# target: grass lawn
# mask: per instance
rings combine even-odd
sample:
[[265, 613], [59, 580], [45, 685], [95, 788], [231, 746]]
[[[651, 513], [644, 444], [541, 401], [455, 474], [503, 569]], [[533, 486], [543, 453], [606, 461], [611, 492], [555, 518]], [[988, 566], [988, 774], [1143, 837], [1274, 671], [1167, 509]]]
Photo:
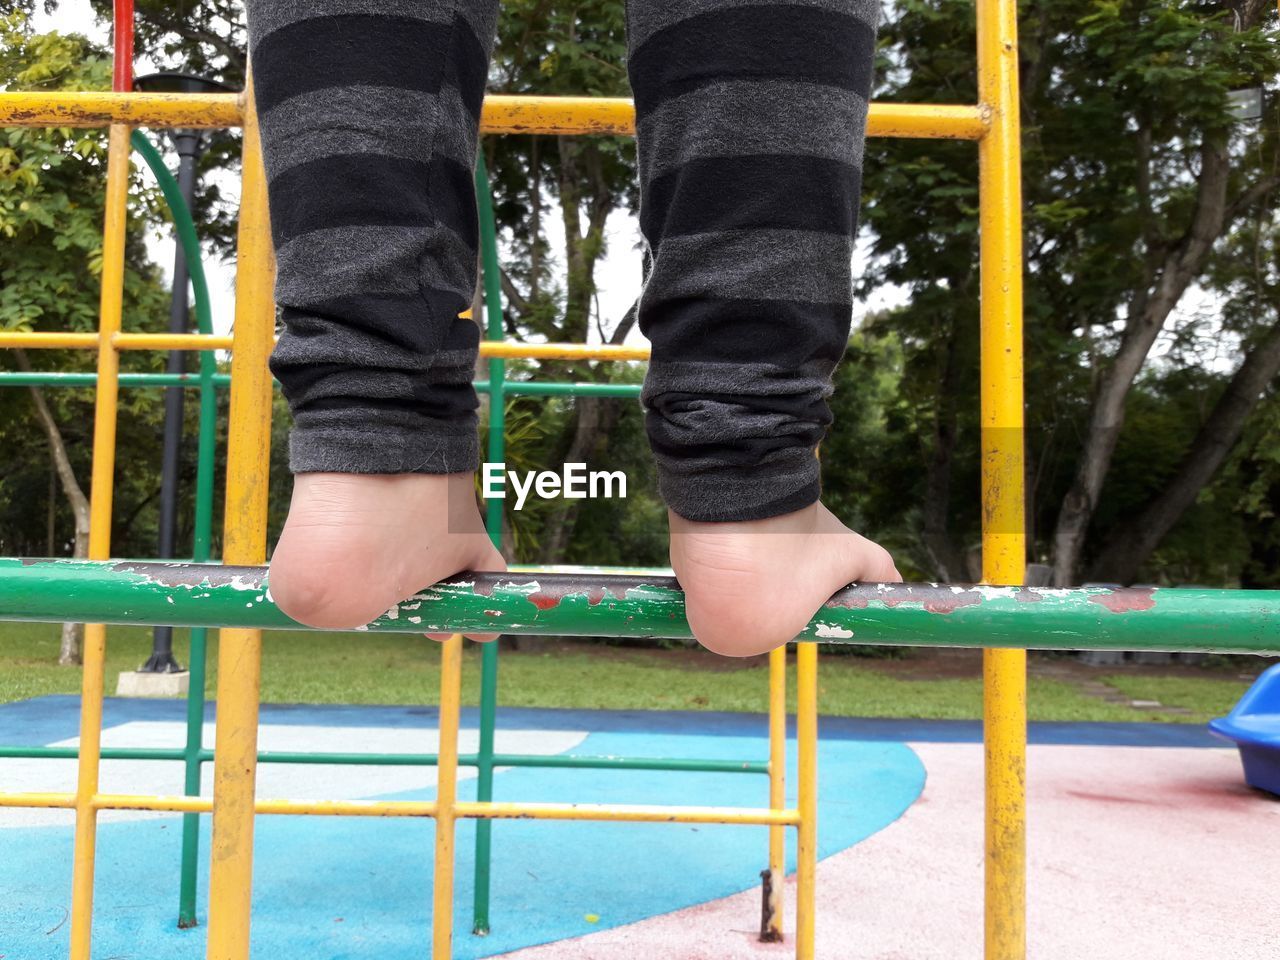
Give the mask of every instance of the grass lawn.
[[1199, 716], [1221, 716], [1228, 712], [1248, 686], [1248, 682], [1239, 680], [1234, 674], [1229, 677], [1124, 675], [1108, 675], [1102, 680], [1126, 696], [1136, 700], [1155, 700], [1165, 704], [1176, 704], [1192, 711]]
[[[499, 696], [501, 705], [577, 708], [705, 710], [763, 712], [766, 708], [767, 666], [764, 660], [729, 661], [694, 650], [664, 650], [566, 642], [538, 651], [502, 651]], [[435, 642], [410, 635], [267, 632], [264, 641], [262, 701], [280, 703], [432, 704], [437, 703], [439, 674]], [[1208, 676], [1126, 674], [1090, 675], [1124, 698], [1155, 701], [1187, 712], [1140, 709], [1097, 696], [1057, 670], [1052, 677], [1038, 676], [1034, 658], [1028, 702], [1032, 720], [1101, 721], [1162, 720], [1197, 723], [1226, 712], [1249, 684], [1239, 667], [1200, 672]], [[976, 665], [962, 664], [961, 676], [912, 676], [912, 659], [885, 661], [849, 656], [827, 656], [820, 668], [820, 708], [826, 715], [970, 720], [981, 716], [981, 684]], [[56, 666], [58, 629], [56, 625], [0, 623], [0, 703], [53, 693], [79, 693], [79, 670]], [[114, 692], [119, 671], [136, 669], [149, 652], [150, 633], [146, 628], [117, 627], [108, 632], [107, 694]], [[479, 692], [479, 648], [469, 644], [464, 660], [463, 703], [476, 705]], [[175, 647], [179, 661], [187, 664], [188, 633], [175, 631]], [[210, 650], [209, 691], [216, 683], [216, 631]]]

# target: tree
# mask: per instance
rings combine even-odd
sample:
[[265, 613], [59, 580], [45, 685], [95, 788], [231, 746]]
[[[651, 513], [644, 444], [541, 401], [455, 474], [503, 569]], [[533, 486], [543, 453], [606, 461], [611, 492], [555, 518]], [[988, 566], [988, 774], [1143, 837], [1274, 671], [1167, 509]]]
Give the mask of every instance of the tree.
[[[1021, 35], [1027, 276], [1028, 443], [1031, 543], [1053, 558], [1057, 583], [1071, 583], [1092, 553], [1104, 490], [1118, 446], [1142, 440], [1124, 432], [1126, 406], [1156, 343], [1179, 336], [1189, 289], [1225, 297], [1214, 256], [1244, 224], [1253, 223], [1280, 184], [1274, 113], [1259, 128], [1234, 121], [1226, 102], [1230, 89], [1276, 83], [1276, 47], [1260, 20], [1267, 7], [1253, 2], [1226, 9], [1188, 3], [1037, 0], [1022, 9]], [[976, 263], [976, 171], [970, 150], [943, 143], [890, 141], [869, 145], [866, 206], [875, 256], [863, 289], [891, 281], [909, 288], [911, 301], [895, 319], [904, 332], [908, 367], [931, 355], [929, 380], [927, 410], [935, 425], [926, 461], [925, 539], [931, 567], [950, 576], [964, 549], [958, 539], [974, 528], [950, 510], [948, 474], [969, 466], [955, 463], [958, 435], [971, 449], [976, 443], [976, 380], [969, 360], [957, 376], [947, 357], [966, 357], [977, 319], [969, 314]], [[884, 32], [883, 97], [916, 101], [973, 99], [972, 5], [931, 0], [904, 4]], [[1193, 329], [1235, 329], [1248, 343], [1264, 343], [1256, 312], [1247, 330], [1225, 312], [1194, 319]], [[1247, 388], [1267, 372], [1267, 364], [1253, 363], [1236, 393], [1251, 402], [1231, 404], [1228, 421], [1244, 422], [1260, 394]], [[1172, 529], [1184, 498], [1165, 500], [1163, 529]], [[1209, 480], [1202, 469], [1191, 485]], [[1221, 417], [1208, 429], [1223, 432]]]
[[[7, 241], [0, 246], [0, 330], [91, 330], [95, 327], [102, 261], [103, 179], [106, 152], [104, 132], [13, 128], [4, 131], [0, 156], [0, 233]], [[31, 33], [28, 16], [20, 12], [0, 17], [0, 84], [6, 89], [101, 89], [109, 85], [110, 61], [81, 37]], [[74, 521], [74, 557], [87, 556], [88, 502], [76, 477], [84, 462], [65, 436], [67, 404], [76, 405], [76, 399], [63, 396], [52, 402], [35, 386], [31, 393], [33, 418], [47, 440], [49, 457]], [[149, 194], [143, 191], [143, 210], [134, 212], [126, 257], [125, 308], [131, 319], [163, 316], [164, 296], [155, 267], [147, 261], [138, 228], [142, 214], [155, 211]], [[78, 626], [64, 624], [60, 663], [78, 661]], [[85, 355], [54, 354], [66, 366], [87, 367]], [[14, 352], [19, 369], [32, 369], [25, 353]]]
[[[606, 251], [606, 224], [614, 210], [636, 206], [634, 143], [629, 137], [494, 137], [485, 142], [486, 157], [495, 183], [497, 222], [509, 241], [515, 262], [504, 272], [503, 285], [509, 303], [508, 330], [513, 335], [540, 335], [552, 340], [586, 343], [594, 331], [603, 342], [621, 343], [635, 323], [635, 307], [619, 318], [602, 318], [596, 308], [596, 268]], [[490, 89], [496, 92], [553, 95], [629, 96], [625, 67], [624, 4], [619, 0], [597, 0], [569, 4], [538, 0], [515, 0], [504, 5], [491, 72]], [[605, 460], [609, 436], [623, 410], [618, 400], [579, 397], [575, 400], [571, 420], [547, 452], [547, 462], [597, 462]], [[539, 560], [553, 563], [563, 558], [582, 506], [579, 501], [557, 501], [541, 522]], [[574, 379], [601, 380], [611, 375], [605, 367], [576, 362], [560, 366]], [[558, 201], [564, 243], [557, 257], [551, 248], [548, 215]]]
[[[1060, 586], [1073, 582], [1080, 567], [1086, 536], [1124, 422], [1125, 400], [1153, 346], [1188, 289], [1204, 274], [1215, 246], [1233, 226], [1280, 187], [1280, 155], [1273, 144], [1262, 159], [1234, 130], [1226, 96], [1231, 89], [1261, 84], [1275, 75], [1276, 57], [1259, 25], [1265, 6], [1251, 0], [1227, 10], [1149, 4], [1144, 1], [1103, 5], [1079, 21], [1088, 45], [1063, 55], [1061, 69], [1076, 62], [1099, 78], [1091, 86], [1123, 105], [1112, 134], [1118, 145], [1106, 165], [1128, 181], [1128, 195], [1105, 211], [1110, 218], [1119, 214], [1120, 230], [1109, 231], [1125, 248], [1101, 241], [1091, 254], [1134, 251], [1121, 329], [1114, 351], [1101, 368], [1075, 477], [1062, 505], [1054, 534], [1054, 576]], [[1218, 416], [1214, 429], [1235, 433], [1253, 405], [1244, 398]], [[1192, 471], [1180, 483], [1184, 488], [1205, 482], [1213, 472]], [[1184, 493], [1170, 491], [1163, 509], [1189, 501]], [[1252, 365], [1248, 378], [1267, 372]]]
[[1243, 435], [1248, 418], [1270, 392], [1280, 370], [1280, 235], [1272, 229], [1273, 210], [1258, 208], [1256, 217], [1230, 238], [1211, 273], [1212, 286], [1225, 295], [1223, 317], [1228, 327], [1244, 336], [1242, 348], [1245, 357], [1229, 380], [1223, 385], [1176, 468], [1138, 511], [1112, 528], [1090, 568], [1090, 579], [1109, 582], [1132, 582], [1141, 566], [1220, 470]]

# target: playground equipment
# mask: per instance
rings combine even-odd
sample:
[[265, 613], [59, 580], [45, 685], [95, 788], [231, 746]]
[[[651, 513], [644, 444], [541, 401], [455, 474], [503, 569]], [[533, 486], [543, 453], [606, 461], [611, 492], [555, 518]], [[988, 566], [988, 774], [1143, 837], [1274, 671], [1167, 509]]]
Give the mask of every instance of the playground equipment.
[[[798, 806], [786, 810], [782, 785], [785, 691], [781, 651], [771, 657], [769, 762], [750, 769], [770, 775], [768, 808], [600, 806], [492, 801], [492, 766], [517, 762], [492, 752], [498, 650], [484, 648], [480, 748], [474, 758], [458, 756], [460, 635], [443, 644], [439, 756], [381, 757], [342, 761], [437, 763], [437, 799], [431, 803], [255, 799], [257, 762], [335, 762], [333, 755], [259, 757], [257, 733], [261, 630], [292, 625], [269, 604], [263, 580], [271, 385], [266, 363], [275, 327], [264, 180], [251, 97], [131, 93], [132, 3], [116, 0], [114, 93], [0, 93], [0, 124], [110, 127], [100, 324], [97, 333], [6, 333], [0, 346], [96, 350], [97, 374], [37, 374], [68, 379], [9, 381], [96, 384], [89, 562], [4, 560], [0, 565], [0, 619], [90, 620], [85, 639], [77, 790], [72, 793], [0, 794], [0, 806], [65, 808], [76, 811], [70, 936], [72, 960], [89, 960], [97, 811], [127, 809], [183, 812], [188, 830], [202, 812], [214, 820], [207, 956], [223, 960], [247, 958], [255, 814], [434, 817], [436, 824], [432, 957], [449, 960], [451, 943], [454, 827], [458, 817], [477, 818], [477, 869], [489, 861], [488, 821], [507, 817], [752, 824], [770, 827], [766, 934], [780, 936], [783, 827], [798, 829], [795, 956], [814, 957], [816, 645], [797, 646]], [[811, 624], [805, 639], [984, 646], [987, 789], [985, 935], [989, 959], [1018, 960], [1025, 949], [1025, 646], [1280, 651], [1280, 596], [1212, 591], [1055, 591], [911, 585], [855, 588], [837, 595]], [[980, 159], [984, 582], [1020, 584], [1026, 552], [1023, 504], [1020, 203], [1015, 4], [1010, 0], [978, 0], [978, 105], [872, 105], [869, 135], [976, 140]], [[120, 350], [187, 349], [233, 352], [223, 566], [108, 562], [117, 400], [120, 386], [171, 384], [173, 377], [120, 375]], [[121, 302], [130, 126], [245, 128], [234, 336], [123, 332]], [[101, 749], [105, 622], [151, 622], [221, 627], [216, 748], [211, 759], [196, 737], [182, 750], [155, 752], [186, 763], [186, 796], [115, 796], [97, 791], [100, 760], [117, 754]], [[497, 609], [506, 632], [649, 636], [687, 636], [678, 592], [670, 581], [518, 574], [443, 585], [402, 606], [404, 618], [373, 625], [413, 632], [491, 627]], [[503, 399], [510, 394], [610, 395], [621, 388], [597, 384], [517, 384], [505, 380], [505, 358], [641, 360], [647, 350], [615, 346], [503, 343], [492, 219], [481, 212], [489, 365], [490, 460], [501, 461]], [[633, 133], [634, 112], [628, 100], [494, 96], [486, 99], [481, 128], [488, 133]], [[465, 759], [479, 769], [477, 801], [457, 801], [456, 770]], [[199, 797], [199, 764], [214, 761], [214, 798]], [[477, 883], [476, 928], [487, 927], [487, 882]], [[202, 363], [202, 399], [223, 381]], [[664, 762], [618, 758], [617, 766]], [[195, 900], [184, 878], [183, 909]], [[607, 765], [605, 758], [582, 758], [584, 765]], [[489, 503], [491, 534], [499, 504]]]
[[1280, 663], [1265, 670], [1226, 717], [1212, 720], [1209, 725], [1211, 731], [1219, 736], [1236, 744], [1240, 754], [1246, 781], [1252, 787], [1280, 795]]

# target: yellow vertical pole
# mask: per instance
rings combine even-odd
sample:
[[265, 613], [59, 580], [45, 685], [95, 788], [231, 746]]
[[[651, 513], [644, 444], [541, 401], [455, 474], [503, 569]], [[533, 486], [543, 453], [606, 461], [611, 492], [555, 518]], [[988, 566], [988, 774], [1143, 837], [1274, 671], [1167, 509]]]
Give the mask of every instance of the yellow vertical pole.
[[460, 702], [462, 635], [454, 634], [442, 646], [437, 775], [437, 810], [435, 820], [433, 903], [433, 934], [431, 960], [450, 960], [452, 947], [454, 871], [455, 865], [455, 814]]
[[[1016, 15], [1016, 0], [977, 0], [979, 99], [991, 123], [980, 144], [981, 304], [981, 415], [982, 427], [983, 580], [1008, 585], [1023, 583], [1026, 555], [1024, 504], [1021, 172]], [[1026, 956], [1025, 885], [1026, 654], [1020, 650], [985, 650], [984, 655], [984, 729], [986, 784], [985, 873], [985, 954], [988, 960], [1021, 960]]]
[[798, 767], [798, 834], [795, 944], [797, 960], [813, 960], [815, 947], [815, 909], [817, 842], [817, 669], [818, 651], [816, 643], [803, 642], [796, 645], [797, 704], [796, 721]]
[[[785, 809], [786, 726], [786, 664], [787, 648], [783, 646], [770, 651], [769, 659], [769, 805], [772, 810]], [[784, 903], [785, 851], [786, 829], [783, 825], [769, 826], [769, 852], [770, 900], [768, 906], [768, 921], [763, 934], [766, 940], [782, 940], [784, 932], [783, 911]]]
[[[112, 124], [109, 131], [103, 250], [91, 481], [89, 560], [109, 559], [117, 421], [119, 357], [110, 338], [121, 329], [130, 155], [130, 127]], [[106, 634], [102, 623], [85, 626], [82, 656], [83, 660], [70, 941], [71, 960], [89, 960], [90, 954], [96, 839], [96, 811], [91, 801], [98, 789], [100, 761]]]
[[[223, 563], [257, 565], [265, 561], [272, 383], [267, 363], [272, 346], [275, 317], [272, 288], [274, 272], [265, 180], [251, 86], [245, 95], [242, 189], [238, 237], [236, 302], [229, 423]], [[249, 944], [261, 630], [224, 629], [220, 632], [214, 770], [208, 948], [207, 960], [248, 960]]]

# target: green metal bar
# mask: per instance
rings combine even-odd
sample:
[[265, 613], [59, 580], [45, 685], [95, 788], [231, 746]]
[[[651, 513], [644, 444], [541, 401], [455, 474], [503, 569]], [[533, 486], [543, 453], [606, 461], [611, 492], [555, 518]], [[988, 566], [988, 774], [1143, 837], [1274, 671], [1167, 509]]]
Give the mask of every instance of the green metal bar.
[[[765, 762], [683, 758], [659, 758], [594, 755], [540, 755], [493, 753], [492, 759], [496, 766], [538, 768], [563, 768], [735, 773], [768, 773]], [[338, 752], [259, 751], [258, 762], [305, 765], [431, 766], [437, 764], [437, 755], [430, 753], [406, 754]], [[186, 759], [186, 750], [181, 748], [103, 748], [102, 759], [171, 761]], [[0, 758], [78, 759], [78, 747], [18, 746], [0, 746]], [[459, 766], [478, 766], [479, 754], [459, 754]], [[199, 763], [213, 761], [213, 750], [203, 748], [198, 755]]]
[[[143, 760], [170, 761], [184, 759], [184, 750], [177, 748], [118, 748], [102, 747], [100, 756], [105, 760]], [[0, 746], [0, 758], [78, 759], [79, 751], [77, 747], [22, 746]]]
[[[133, 147], [149, 165], [166, 199], [187, 267], [194, 295], [197, 330], [204, 335], [213, 333], [211, 303], [194, 219], [177, 182], [163, 162], [163, 158], [142, 132], [135, 129], [130, 136]], [[200, 351], [198, 380], [200, 392], [193, 554], [197, 563], [210, 560], [217, 403], [216, 391], [217, 365], [212, 351]], [[184, 793], [189, 796], [199, 795], [201, 783], [201, 758], [206, 687], [207, 629], [199, 627], [191, 630], [185, 743], [182, 754], [184, 765]], [[185, 929], [197, 925], [196, 910], [199, 840], [199, 817], [194, 814], [183, 814], [178, 926]]]
[[[819, 610], [797, 639], [837, 643], [1045, 649], [1101, 649], [1280, 654], [1280, 591], [1095, 587], [1068, 589], [920, 584], [864, 584], [843, 588]], [[302, 630], [267, 598], [267, 568], [167, 563], [0, 558], [0, 619], [55, 622], [77, 621]], [[502, 631], [509, 634], [690, 638], [681, 592], [674, 578], [533, 573], [468, 574], [440, 583], [403, 602], [360, 631], [415, 633]]]
[[[208, 562], [211, 552], [217, 430], [218, 379], [216, 359], [211, 351], [201, 351], [199, 358], [200, 384], [197, 447], [197, 462], [193, 532], [193, 555], [198, 562]], [[188, 686], [186, 728], [184, 751], [184, 793], [189, 796], [200, 795], [203, 745], [203, 724], [207, 692], [208, 635], [206, 628], [199, 627], [191, 631], [188, 658]], [[178, 927], [186, 929], [197, 925], [196, 909], [198, 885], [200, 831], [198, 814], [183, 814], [183, 820]], [[211, 319], [198, 319], [199, 332], [212, 333]]]
[[[0, 371], [0, 387], [40, 386], [57, 387], [96, 387], [97, 376], [96, 372], [44, 372]], [[119, 380], [121, 387], [179, 387], [195, 389], [202, 386], [203, 371], [197, 374], [138, 373], [120, 373]], [[218, 387], [230, 386], [230, 376], [226, 374], [212, 374], [212, 384]], [[201, 351], [202, 360], [206, 357], [216, 365], [208, 351]]]
[[[479, 155], [475, 177], [480, 228], [484, 296], [487, 318], [487, 338], [500, 341], [504, 335], [495, 219], [486, 165], [482, 151]], [[493, 797], [494, 757], [498, 672], [498, 642], [484, 645], [481, 655], [481, 680], [479, 718], [476, 797], [479, 802], [490, 802]], [[483, 818], [475, 824], [473, 915], [472, 933], [486, 936], [490, 929], [490, 909], [492, 834], [492, 821]], [[489, 382], [488, 462], [501, 463], [505, 461], [505, 359], [495, 356], [488, 363]], [[486, 502], [485, 526], [494, 546], [501, 549], [504, 500], [492, 498]]]

